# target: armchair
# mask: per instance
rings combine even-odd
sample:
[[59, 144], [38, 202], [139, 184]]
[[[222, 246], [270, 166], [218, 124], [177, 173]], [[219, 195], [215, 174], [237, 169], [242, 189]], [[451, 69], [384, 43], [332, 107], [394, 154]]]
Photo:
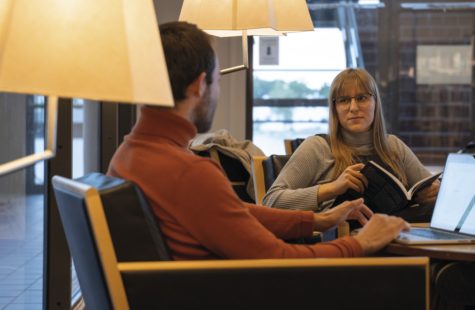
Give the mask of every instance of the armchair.
[[269, 157], [263, 156], [253, 156], [253, 159], [251, 163], [251, 168], [253, 176], [254, 190], [257, 204], [262, 204], [262, 199], [266, 192], [270, 188], [280, 172], [290, 158], [290, 155], [270, 155]]
[[296, 138], [294, 139], [284, 139], [284, 142], [285, 152], [287, 155], [291, 155], [297, 148], [305, 139], [306, 138]]
[[[293, 154], [300, 145], [301, 144], [305, 141], [305, 138], [296, 138], [294, 139], [284, 139], [285, 154], [289, 155]], [[319, 136], [325, 139], [329, 144], [329, 137], [327, 134], [323, 133], [317, 133], [316, 136]]]
[[[152, 214], [143, 209], [141, 203], [146, 203], [134, 184], [126, 181], [99, 174], [95, 174], [76, 180], [56, 176], [52, 179], [59, 211], [78, 276], [86, 306], [90, 309], [127, 309], [212, 308], [287, 307], [296, 308], [314, 305], [322, 309], [428, 309], [428, 258], [368, 258], [346, 259], [278, 259], [199, 261], [160, 261], [162, 254], [169, 258], [165, 243], [157, 247], [163, 241], [157, 221], [146, 219]], [[112, 218], [119, 220], [124, 233], [128, 234], [129, 241], [123, 243], [111, 222]], [[132, 212], [136, 218], [131, 220], [122, 208], [126, 204]], [[146, 255], [137, 252], [147, 248], [154, 249]], [[133, 197], [124, 198], [124, 188], [129, 188], [126, 195]], [[115, 204], [106, 206], [112, 198]], [[114, 199], [116, 194], [122, 199]]]

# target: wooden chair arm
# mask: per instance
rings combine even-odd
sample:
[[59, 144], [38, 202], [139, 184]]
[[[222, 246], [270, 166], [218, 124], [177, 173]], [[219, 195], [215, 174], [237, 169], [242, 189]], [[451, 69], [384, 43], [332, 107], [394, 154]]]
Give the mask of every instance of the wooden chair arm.
[[253, 179], [255, 196], [256, 204], [260, 205], [261, 203], [262, 205], [262, 200], [266, 192], [265, 188], [265, 184], [264, 171], [262, 163], [267, 157], [265, 156], [253, 156], [251, 164], [252, 177]]
[[321, 309], [428, 309], [428, 297], [429, 277], [428, 258], [357, 258], [353, 259], [278, 259], [244, 260], [121, 263], [118, 267], [124, 281], [131, 309], [184, 308], [213, 308], [217, 307], [238, 309], [259, 307], [272, 308], [279, 308], [289, 307], [293, 309], [313, 305]]

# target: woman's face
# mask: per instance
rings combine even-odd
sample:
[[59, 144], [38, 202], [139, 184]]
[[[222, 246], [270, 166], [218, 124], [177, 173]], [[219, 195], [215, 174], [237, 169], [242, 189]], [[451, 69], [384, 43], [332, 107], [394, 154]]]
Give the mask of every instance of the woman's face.
[[375, 103], [374, 94], [371, 94], [364, 90], [357, 87], [356, 81], [347, 81], [343, 83], [342, 91], [340, 95], [334, 99], [335, 107], [340, 125], [349, 132], [354, 133], [366, 132], [370, 129], [374, 119]]

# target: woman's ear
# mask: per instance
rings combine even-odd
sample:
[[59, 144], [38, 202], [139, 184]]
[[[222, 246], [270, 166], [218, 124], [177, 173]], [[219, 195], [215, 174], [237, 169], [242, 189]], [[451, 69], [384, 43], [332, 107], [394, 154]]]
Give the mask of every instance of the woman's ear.
[[207, 73], [203, 72], [188, 86], [187, 90], [188, 96], [192, 96], [199, 97], [203, 96], [206, 90], [206, 85], [207, 87], [206, 80], [206, 74]]

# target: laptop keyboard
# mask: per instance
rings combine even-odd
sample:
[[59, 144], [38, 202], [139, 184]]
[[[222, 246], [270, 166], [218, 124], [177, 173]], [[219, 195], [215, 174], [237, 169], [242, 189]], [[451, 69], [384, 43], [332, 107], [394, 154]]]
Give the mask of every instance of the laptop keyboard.
[[430, 239], [436, 239], [434, 240], [441, 239], [451, 240], [464, 239], [471, 239], [469, 238], [471, 237], [458, 234], [454, 234], [447, 232], [440, 231], [428, 229], [411, 229], [410, 234], [413, 235]]

